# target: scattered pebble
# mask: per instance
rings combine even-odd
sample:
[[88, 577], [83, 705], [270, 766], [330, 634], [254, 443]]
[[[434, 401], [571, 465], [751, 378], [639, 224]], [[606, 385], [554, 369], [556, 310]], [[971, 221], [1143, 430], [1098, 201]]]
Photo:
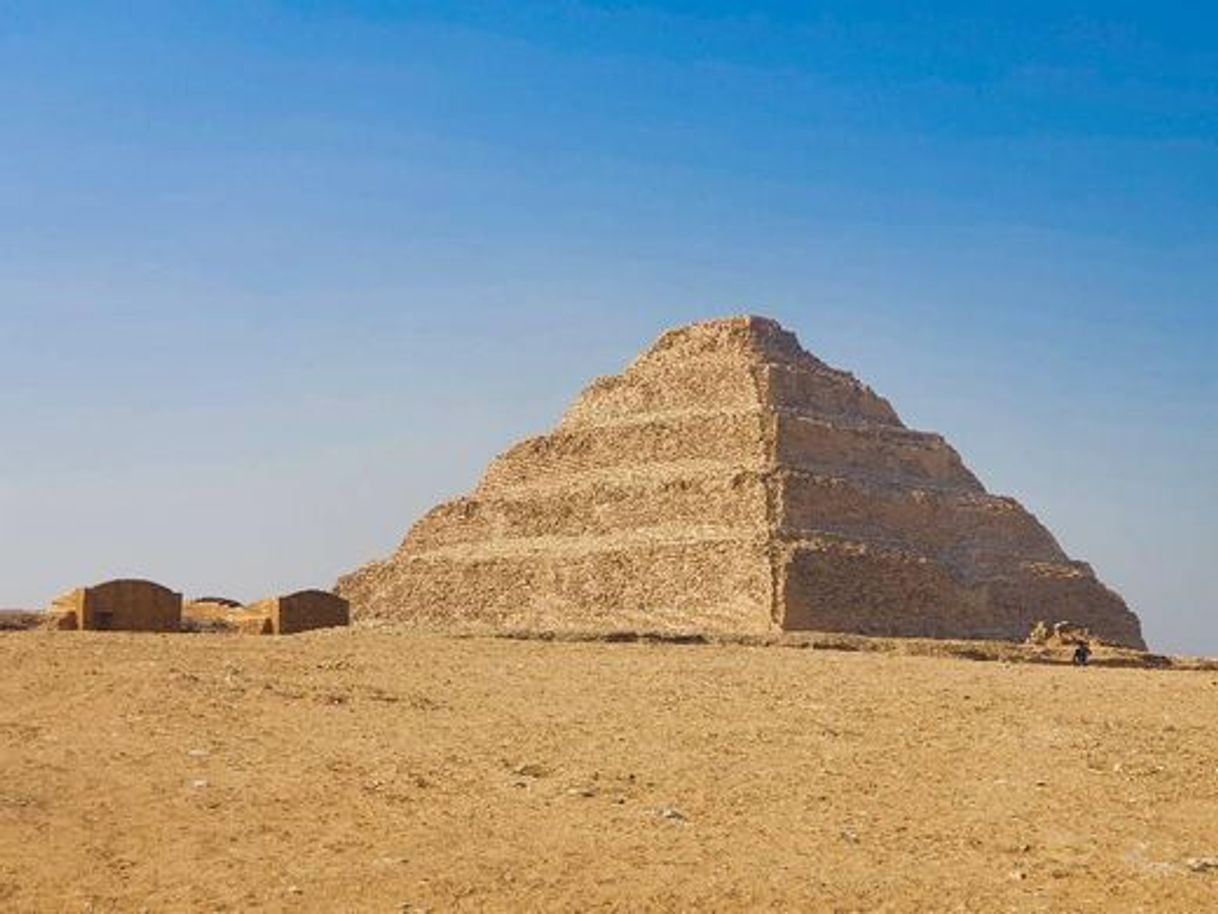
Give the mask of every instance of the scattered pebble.
[[191, 782], [191, 787], [197, 789], [204, 788], [208, 786], [208, 781], [205, 779], [196, 779]]
[[526, 763], [515, 766], [512, 770], [512, 773], [525, 777], [534, 778], [543, 778], [550, 772], [544, 766], [534, 763]]

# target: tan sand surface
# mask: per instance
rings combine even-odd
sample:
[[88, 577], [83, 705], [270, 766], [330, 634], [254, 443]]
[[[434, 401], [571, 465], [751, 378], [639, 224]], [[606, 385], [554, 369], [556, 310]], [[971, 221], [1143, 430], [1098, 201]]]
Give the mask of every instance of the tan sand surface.
[[1054, 666], [778, 647], [524, 641], [354, 629], [279, 638], [21, 631], [0, 637], [0, 911], [692, 911], [1218, 912], [1218, 673]]

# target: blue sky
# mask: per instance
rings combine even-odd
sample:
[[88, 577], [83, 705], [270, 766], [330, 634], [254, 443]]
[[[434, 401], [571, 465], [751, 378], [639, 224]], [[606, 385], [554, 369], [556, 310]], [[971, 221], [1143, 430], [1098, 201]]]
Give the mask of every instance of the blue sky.
[[0, 2], [0, 605], [39, 605], [67, 586], [120, 574], [144, 574], [185, 590], [254, 598], [280, 589], [330, 584], [337, 573], [392, 549], [412, 519], [435, 502], [470, 488], [488, 459], [516, 439], [546, 429], [590, 376], [615, 371], [668, 325], [744, 311], [777, 316], [823, 359], [850, 369], [891, 399], [908, 424], [945, 433], [991, 490], [1016, 495], [1138, 610], [1154, 647], [1218, 655], [1218, 482], [1218, 15], [1165, 4], [894, 4], [540, 3]]

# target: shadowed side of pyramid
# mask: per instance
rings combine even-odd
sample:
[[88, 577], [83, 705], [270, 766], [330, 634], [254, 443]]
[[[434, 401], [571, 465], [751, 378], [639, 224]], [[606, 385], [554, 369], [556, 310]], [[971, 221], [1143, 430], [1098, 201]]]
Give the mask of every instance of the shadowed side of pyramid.
[[1118, 643], [1142, 645], [1136, 617], [1080, 563], [1070, 562], [1049, 533], [1013, 500], [989, 495], [940, 436], [906, 429], [888, 403], [850, 375], [831, 368], [803, 350], [793, 335], [768, 318], [744, 317], [702, 323], [668, 332], [620, 375], [593, 381], [550, 434], [526, 440], [495, 459], [472, 495], [440, 505], [415, 524], [395, 554], [343, 577], [337, 587], [356, 613], [440, 625], [464, 621], [511, 627], [690, 629], [748, 632], [804, 628], [889, 635], [1022, 638], [1037, 618], [1069, 618]]

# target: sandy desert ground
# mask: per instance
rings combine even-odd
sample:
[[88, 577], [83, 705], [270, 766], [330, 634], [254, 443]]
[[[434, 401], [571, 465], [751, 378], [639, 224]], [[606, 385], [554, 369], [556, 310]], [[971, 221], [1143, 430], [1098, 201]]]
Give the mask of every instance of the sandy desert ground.
[[351, 629], [282, 638], [25, 632], [0, 635], [0, 908], [5, 911], [264, 911], [735, 910], [1012, 912], [1218, 912], [1218, 818], [1218, 673], [1072, 667], [729, 644], [554, 643]]

